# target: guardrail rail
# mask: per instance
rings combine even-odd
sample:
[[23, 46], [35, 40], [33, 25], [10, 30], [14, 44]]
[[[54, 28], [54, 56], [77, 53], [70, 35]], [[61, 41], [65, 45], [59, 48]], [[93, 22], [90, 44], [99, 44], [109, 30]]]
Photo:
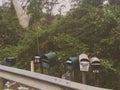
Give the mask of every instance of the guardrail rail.
[[55, 77], [42, 74], [33, 72], [20, 69], [18, 69], [14, 68], [1, 65], [0, 66], [0, 77], [6, 79], [20, 83], [28, 86], [34, 88], [41, 90], [109, 90], [111, 89], [107, 89], [96, 87], [91, 86], [78, 83], [67, 80], [66, 80], [59, 78]]

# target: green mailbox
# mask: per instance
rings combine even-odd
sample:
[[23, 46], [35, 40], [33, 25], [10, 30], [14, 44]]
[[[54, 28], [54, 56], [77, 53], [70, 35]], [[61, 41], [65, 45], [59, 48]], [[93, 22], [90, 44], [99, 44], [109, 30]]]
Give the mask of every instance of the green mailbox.
[[48, 69], [56, 64], [57, 56], [58, 55], [54, 52], [50, 52], [46, 54], [45, 54], [41, 57], [42, 63], [42, 67]]
[[71, 58], [67, 59], [66, 64], [66, 70], [68, 71], [72, 71], [76, 68], [79, 67], [79, 57], [69, 57]]

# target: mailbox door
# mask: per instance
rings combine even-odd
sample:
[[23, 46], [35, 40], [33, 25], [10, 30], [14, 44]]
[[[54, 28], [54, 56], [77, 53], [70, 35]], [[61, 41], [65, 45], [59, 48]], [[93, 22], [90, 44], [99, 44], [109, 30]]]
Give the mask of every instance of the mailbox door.
[[89, 71], [89, 62], [87, 61], [81, 61], [79, 65], [80, 65], [80, 71]]
[[100, 63], [92, 63], [91, 66], [93, 72], [95, 73], [99, 73], [101, 67]]

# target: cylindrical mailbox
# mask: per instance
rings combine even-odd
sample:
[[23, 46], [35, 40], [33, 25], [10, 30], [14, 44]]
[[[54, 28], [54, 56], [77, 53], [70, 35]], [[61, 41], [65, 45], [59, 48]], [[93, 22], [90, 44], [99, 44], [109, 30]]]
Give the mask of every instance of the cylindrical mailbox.
[[44, 68], [48, 68], [54, 66], [56, 63], [57, 58], [57, 54], [54, 52], [50, 52], [46, 54], [41, 57], [42, 63], [42, 67]]
[[87, 55], [88, 54], [80, 54], [79, 57], [79, 61], [80, 71], [89, 71], [89, 59]]

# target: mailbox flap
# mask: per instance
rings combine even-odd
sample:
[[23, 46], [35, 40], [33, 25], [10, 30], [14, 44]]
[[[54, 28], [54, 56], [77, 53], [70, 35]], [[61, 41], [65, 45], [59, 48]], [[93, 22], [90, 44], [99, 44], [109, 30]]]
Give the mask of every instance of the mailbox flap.
[[89, 61], [88, 55], [86, 54], [80, 54], [79, 57], [79, 61], [84, 60], [88, 60]]
[[100, 60], [96, 57], [92, 57], [90, 60], [91, 63], [95, 63], [94, 62], [98, 63], [99, 62], [100, 64]]

